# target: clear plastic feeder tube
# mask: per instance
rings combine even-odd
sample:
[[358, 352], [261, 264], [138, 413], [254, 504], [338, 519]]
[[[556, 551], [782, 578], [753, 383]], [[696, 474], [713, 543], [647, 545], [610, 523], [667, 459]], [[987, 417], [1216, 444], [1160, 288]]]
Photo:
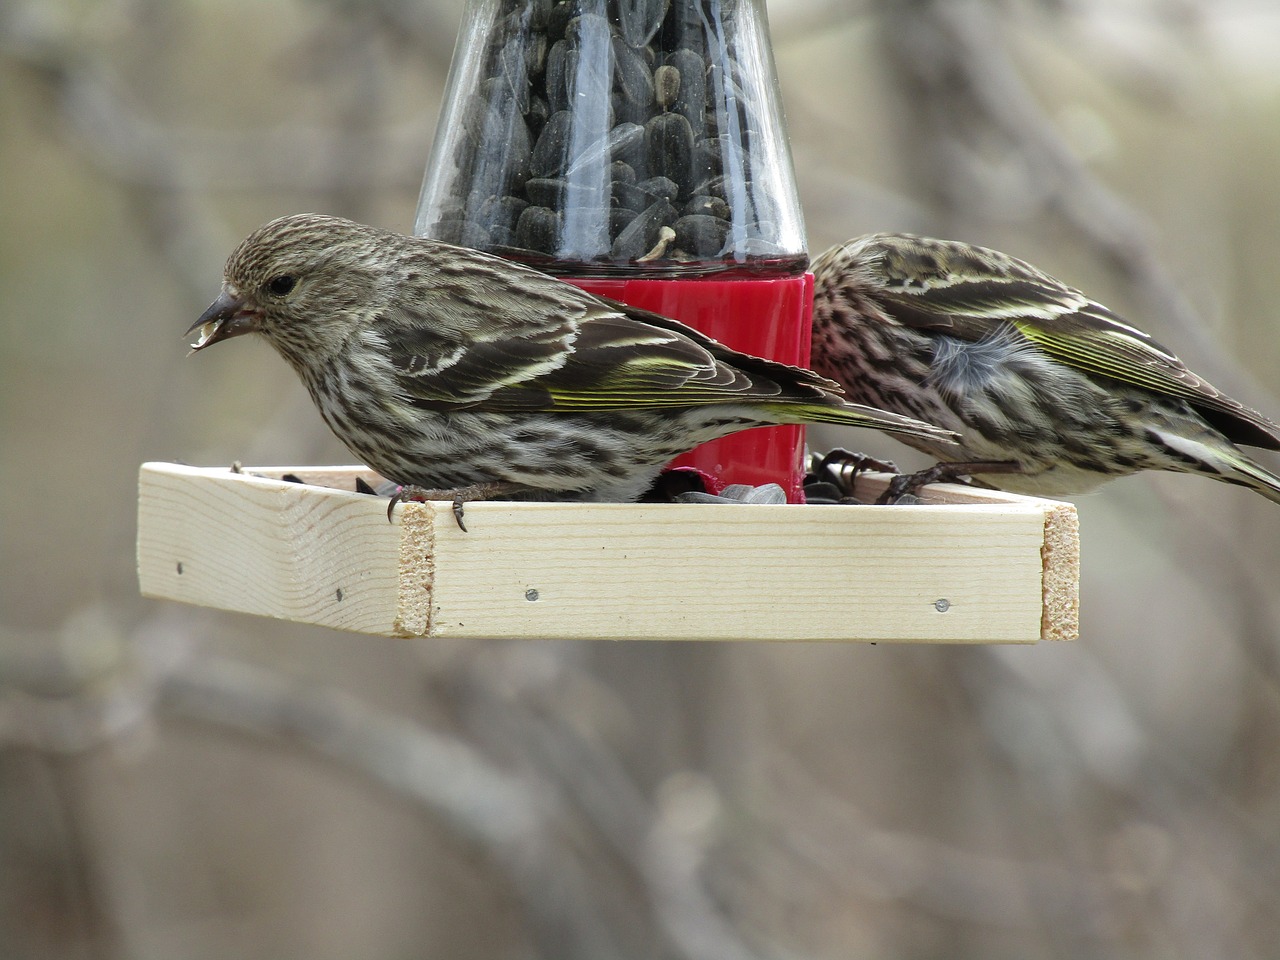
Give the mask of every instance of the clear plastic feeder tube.
[[438, 133], [421, 195], [415, 232], [535, 264], [546, 271], [577, 276], [692, 276], [715, 273], [749, 275], [801, 273], [807, 264], [805, 241], [762, 0], [470, 0], [458, 41]]

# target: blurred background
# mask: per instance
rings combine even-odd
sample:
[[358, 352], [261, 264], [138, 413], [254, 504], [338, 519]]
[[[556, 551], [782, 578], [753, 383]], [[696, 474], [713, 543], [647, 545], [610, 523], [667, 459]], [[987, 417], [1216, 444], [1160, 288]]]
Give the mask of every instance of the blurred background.
[[[451, 0], [6, 0], [0, 4], [0, 544], [0, 956], [30, 958], [893, 958], [1266, 958], [1280, 937], [1280, 511], [1253, 493], [1192, 477], [1129, 478], [1079, 501], [1083, 540], [1082, 637], [1076, 644], [964, 649], [892, 646], [413, 642], [364, 637], [139, 599], [133, 557], [137, 465], [151, 458], [212, 465], [348, 463], [296, 381], [266, 345], [245, 343], [188, 361], [182, 333], [217, 292], [224, 257], [250, 229], [276, 215], [315, 209], [408, 231], [462, 5]], [[1083, 288], [1168, 344], [1224, 390], [1278, 417], [1280, 354], [1280, 5], [1264, 0], [770, 0], [769, 10], [812, 251], [871, 230], [913, 230], [1001, 247]], [[814, 446], [847, 445], [921, 467], [920, 458], [878, 435], [811, 431]]]

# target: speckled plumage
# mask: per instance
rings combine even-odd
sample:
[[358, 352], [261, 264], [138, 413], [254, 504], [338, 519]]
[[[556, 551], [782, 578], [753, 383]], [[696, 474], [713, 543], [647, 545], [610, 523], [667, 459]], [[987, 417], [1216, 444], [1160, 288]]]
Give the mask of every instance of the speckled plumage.
[[527, 267], [479, 252], [319, 215], [297, 215], [270, 222], [245, 239], [227, 261], [222, 294], [191, 329], [202, 332], [195, 350], [248, 331], [261, 334], [299, 374], [329, 427], [364, 462], [396, 483], [442, 491], [487, 486], [495, 496], [625, 501], [641, 496], [665, 462], [698, 444], [749, 427], [778, 423], [829, 422], [866, 426], [945, 442], [946, 432], [912, 420], [847, 403], [836, 386], [807, 371], [737, 353], [670, 319], [603, 299]]
[[852, 399], [944, 426], [962, 436], [959, 447], [916, 437], [903, 440], [943, 461], [1011, 464], [1015, 472], [974, 475], [1002, 489], [1044, 496], [1081, 493], [1113, 478], [1146, 469], [1197, 473], [1250, 488], [1280, 503], [1280, 479], [1244, 454], [1237, 443], [1280, 450], [1280, 426], [1222, 393], [1186, 367], [1175, 355], [1098, 303], [1022, 261], [995, 251], [962, 243], [898, 234], [875, 234], [834, 247], [815, 261], [816, 290], [812, 363], [816, 371], [841, 384]]

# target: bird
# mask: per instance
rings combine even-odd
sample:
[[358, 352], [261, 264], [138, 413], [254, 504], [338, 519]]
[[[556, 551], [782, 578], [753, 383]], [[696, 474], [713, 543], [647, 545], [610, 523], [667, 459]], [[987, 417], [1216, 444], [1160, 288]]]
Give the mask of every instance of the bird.
[[463, 502], [480, 499], [634, 501], [643, 494], [666, 463], [697, 444], [761, 425], [819, 422], [863, 426], [944, 444], [949, 432], [910, 418], [847, 402], [838, 386], [806, 370], [735, 351], [675, 320], [598, 296], [535, 269], [475, 250], [315, 213], [277, 218], [252, 232], [227, 258], [220, 294], [188, 330], [193, 354], [232, 337], [253, 333], [263, 337], [298, 374], [327, 425], [353, 454], [415, 499], [453, 499], [460, 527]]
[[1173, 352], [1093, 299], [1022, 260], [981, 246], [902, 233], [874, 233], [834, 246], [814, 260], [815, 299], [811, 363], [817, 372], [841, 385], [851, 399], [948, 428], [961, 437], [958, 445], [921, 435], [902, 435], [904, 442], [937, 458], [939, 465], [906, 478], [896, 478], [883, 499], [889, 500], [923, 481], [964, 477], [1011, 492], [1052, 497], [1085, 493], [1114, 478], [1149, 469], [1191, 473], [1250, 488], [1273, 502], [1280, 502], [1280, 478], [1247, 455], [1241, 445], [1280, 450], [1280, 425], [1227, 395], [1188, 368]]

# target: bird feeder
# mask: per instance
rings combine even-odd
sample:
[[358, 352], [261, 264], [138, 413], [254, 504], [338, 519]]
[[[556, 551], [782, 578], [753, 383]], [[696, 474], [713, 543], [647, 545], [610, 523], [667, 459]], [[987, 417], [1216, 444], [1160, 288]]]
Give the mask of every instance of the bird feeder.
[[[763, 0], [469, 0], [454, 56], [437, 135], [422, 189], [415, 230], [422, 235], [495, 253], [565, 278], [590, 292], [676, 318], [737, 350], [798, 366], [809, 366], [813, 288]], [[678, 460], [724, 484], [777, 482], [793, 502], [802, 502], [804, 427], [780, 426], [747, 431], [706, 444]]]
[[[810, 640], [981, 643], [1073, 638], [1077, 631], [1078, 546], [1075, 510], [1068, 504], [947, 485], [925, 487], [919, 506], [802, 506], [802, 427], [752, 429], [705, 445], [680, 459], [719, 483], [781, 484], [790, 504], [691, 504], [469, 503], [463, 533], [448, 503], [403, 503], [388, 524], [386, 500], [356, 491], [356, 480], [377, 481], [364, 467], [226, 469], [145, 463], [140, 478], [138, 561], [143, 594], [366, 633], [406, 637]], [[677, 318], [734, 349], [808, 367], [813, 287], [762, 0], [468, 0], [417, 213], [415, 232], [523, 262], [606, 297]], [[888, 478], [862, 475], [854, 494], [872, 502]]]

